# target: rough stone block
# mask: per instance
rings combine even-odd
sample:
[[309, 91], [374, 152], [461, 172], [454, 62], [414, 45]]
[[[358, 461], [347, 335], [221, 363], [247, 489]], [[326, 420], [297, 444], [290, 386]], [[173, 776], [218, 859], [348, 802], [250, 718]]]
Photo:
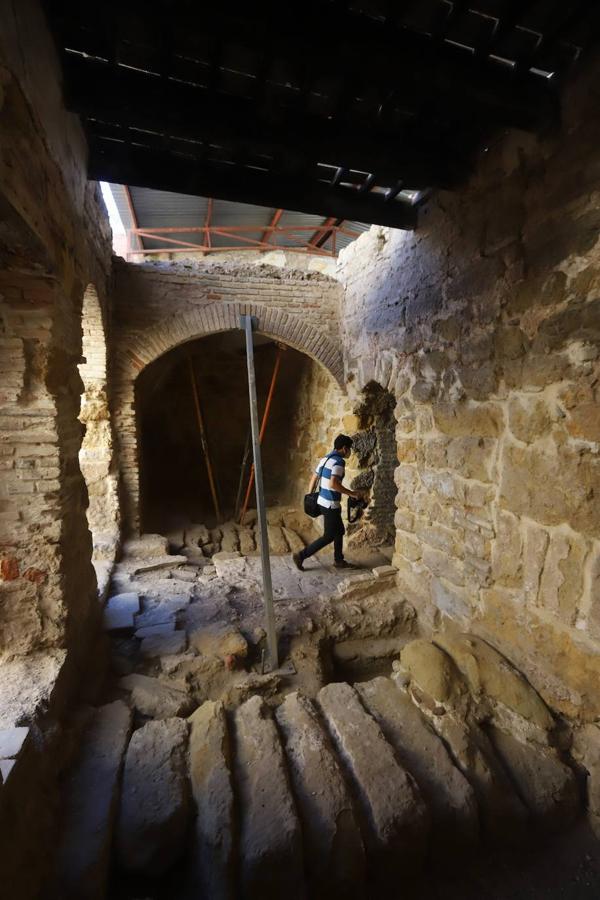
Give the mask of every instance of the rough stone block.
[[147, 601], [144, 604], [144, 608], [143, 612], [135, 617], [135, 624], [137, 631], [148, 627], [167, 624], [174, 623], [176, 614], [182, 611], [188, 607], [190, 602], [189, 597], [178, 597], [151, 603]]
[[454, 704], [459, 696], [465, 692], [463, 681], [450, 656], [434, 644], [424, 639], [418, 639], [408, 643], [402, 650], [400, 656], [400, 662], [402, 670], [407, 673], [408, 678], [419, 690], [422, 694], [439, 704]]
[[432, 603], [443, 614], [466, 627], [471, 617], [472, 609], [469, 602], [470, 588], [457, 586], [433, 574], [430, 580], [430, 594]]
[[276, 709], [276, 718], [282, 734], [293, 786], [303, 826], [305, 860], [312, 890], [320, 896], [354, 896], [364, 891], [365, 861], [362, 840], [349, 793], [329, 739], [323, 730], [313, 704], [301, 695], [293, 693]]
[[507, 709], [524, 721], [539, 730], [542, 735], [551, 732], [555, 726], [554, 717], [546, 704], [521, 673], [517, 671], [507, 659], [488, 643], [472, 634], [451, 635], [446, 633], [435, 636], [435, 642], [450, 656], [465, 679], [474, 697], [479, 699], [483, 694], [493, 702], [495, 710]]
[[496, 537], [492, 544], [492, 575], [499, 584], [509, 587], [518, 587], [521, 582], [523, 571], [522, 565], [523, 541], [519, 519], [510, 513], [497, 509], [496, 516]]
[[135, 673], [119, 679], [119, 686], [123, 689], [131, 692], [131, 703], [143, 714], [158, 719], [165, 719], [175, 716], [186, 715], [190, 710], [192, 702], [186, 693], [168, 686], [156, 679]]
[[372, 571], [373, 575], [377, 578], [392, 578], [396, 575], [398, 570], [395, 566], [389, 565], [382, 565], [375, 567]]
[[210, 535], [208, 530], [204, 524], [197, 525], [193, 525], [185, 529], [185, 545], [191, 548], [202, 546], [210, 542]]
[[195, 840], [193, 852], [194, 866], [194, 879], [201, 895], [217, 900], [233, 900], [235, 894], [233, 836], [235, 827], [234, 812], [234, 799], [231, 774], [231, 752], [225, 714], [222, 704], [208, 701], [198, 708], [190, 718], [189, 764], [192, 793], [196, 808]]
[[587, 724], [576, 730], [574, 734], [572, 751], [573, 757], [585, 768], [587, 775], [587, 801], [588, 819], [596, 836], [600, 838], [600, 727], [596, 724]]
[[177, 566], [187, 564], [189, 559], [184, 555], [166, 555], [159, 557], [149, 557], [146, 561], [136, 564], [132, 574], [135, 576], [158, 570], [173, 568]]
[[432, 411], [435, 424], [440, 431], [452, 437], [472, 436], [479, 437], [497, 437], [503, 429], [503, 414], [502, 407], [494, 403], [478, 403], [471, 401], [463, 402], [433, 404]]
[[139, 595], [133, 591], [112, 596], [107, 602], [103, 614], [103, 626], [106, 631], [113, 631], [134, 628], [134, 616], [139, 612], [140, 606]]
[[240, 544], [237, 530], [233, 523], [227, 523], [222, 526], [221, 551], [224, 552], [237, 552], [240, 548]]
[[94, 711], [83, 733], [79, 757], [63, 786], [64, 810], [64, 825], [58, 855], [58, 877], [65, 897], [100, 900], [106, 893], [114, 821], [117, 812], [118, 792], [122, 763], [131, 730], [131, 711], [122, 701], [115, 701]]
[[238, 629], [232, 626], [216, 623], [218, 624], [201, 626], [189, 633], [189, 646], [204, 656], [216, 656], [222, 658], [233, 656], [245, 658], [248, 652], [248, 645], [246, 640]]
[[134, 733], [130, 741], [125, 762], [117, 836], [117, 847], [120, 863], [125, 869], [153, 876], [162, 875], [185, 850], [185, 838], [190, 810], [186, 765], [188, 725], [183, 719], [169, 718], [162, 721], [149, 722]]
[[548, 442], [541, 442], [525, 447], [513, 444], [505, 440], [499, 462], [500, 478], [500, 502], [502, 506], [520, 516], [526, 516], [544, 525], [558, 525], [566, 521], [576, 532], [593, 537], [600, 537], [600, 508], [594, 498], [600, 494], [600, 460], [597, 455], [566, 443], [558, 443], [548, 446]]
[[526, 443], [530, 443], [546, 435], [552, 427], [552, 421], [547, 404], [539, 398], [514, 397], [510, 399], [508, 406], [508, 415], [509, 427], [515, 437]]
[[525, 839], [528, 816], [527, 810], [513, 788], [487, 736], [475, 722], [467, 721], [462, 712], [456, 714], [430, 705], [410, 684], [410, 695], [430, 721], [436, 731], [449, 748], [454, 761], [475, 790], [480, 811], [480, 816], [485, 833], [497, 841], [518, 844]]
[[574, 624], [583, 590], [583, 576], [584, 562], [590, 546], [581, 536], [571, 533], [554, 532], [550, 535], [548, 547], [539, 586], [538, 602], [546, 610], [557, 615], [561, 621], [568, 625]]
[[292, 899], [305, 897], [302, 854], [301, 833], [294, 802], [288, 782], [283, 754], [276, 728], [268, 708], [259, 697], [254, 696], [237, 709], [234, 717], [236, 745], [235, 774], [241, 817], [239, 838], [242, 894], [246, 900], [262, 897], [278, 900], [283, 896]]
[[256, 548], [256, 544], [253, 530], [247, 526], [239, 526], [238, 530], [240, 550], [241, 554], [245, 556], [255, 552]]
[[537, 605], [541, 578], [549, 541], [549, 535], [546, 530], [532, 522], [526, 522], [524, 526], [523, 559], [523, 585], [524, 595], [527, 603], [533, 606]]
[[488, 733], [499, 756], [509, 772], [536, 824], [546, 831], [555, 831], [569, 827], [580, 811], [580, 804], [574, 771], [560, 761], [555, 751], [524, 743], [496, 728], [491, 726]]
[[376, 866], [381, 866], [382, 874], [391, 874], [396, 870], [415, 870], [423, 859], [429, 827], [429, 815], [414, 779], [398, 763], [393, 750], [375, 721], [364, 709], [354, 689], [343, 683], [331, 683], [319, 691], [318, 700], [337, 750], [353, 783], [368, 829], [365, 839], [370, 858]]
[[141, 640], [145, 638], [155, 636], [166, 636], [174, 632], [175, 628], [175, 622], [174, 619], [163, 624], [152, 625], [139, 628], [134, 632], [134, 638]]
[[446, 855], [461, 847], [475, 843], [478, 838], [478, 812], [474, 790], [452, 761], [443, 743], [407, 695], [391, 679], [377, 678], [356, 685], [359, 696], [378, 723], [387, 739], [395, 749], [400, 762], [415, 779], [431, 813], [433, 832], [432, 850], [437, 855]]
[[123, 556], [142, 560], [164, 556], [168, 552], [168, 541], [166, 537], [158, 534], [145, 534], [137, 538], [130, 539], [124, 543], [123, 550]]
[[305, 548], [305, 544], [301, 537], [294, 531], [286, 527], [282, 527], [282, 532], [289, 548], [290, 552], [295, 553]]
[[185, 652], [187, 641], [185, 631], [171, 631], [166, 634], [155, 634], [144, 638], [141, 643], [140, 650], [141, 656], [150, 658], [181, 653]]

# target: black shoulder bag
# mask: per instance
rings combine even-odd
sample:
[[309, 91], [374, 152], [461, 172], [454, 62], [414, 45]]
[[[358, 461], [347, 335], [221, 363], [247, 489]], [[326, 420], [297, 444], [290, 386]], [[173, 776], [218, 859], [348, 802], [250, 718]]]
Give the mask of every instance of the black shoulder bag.
[[316, 490], [310, 493], [305, 494], [304, 499], [304, 512], [310, 517], [315, 518], [323, 514], [324, 507], [318, 504], [318, 500], [323, 471], [327, 461], [336, 454], [330, 454], [325, 460], [321, 468], [318, 481], [316, 486]]

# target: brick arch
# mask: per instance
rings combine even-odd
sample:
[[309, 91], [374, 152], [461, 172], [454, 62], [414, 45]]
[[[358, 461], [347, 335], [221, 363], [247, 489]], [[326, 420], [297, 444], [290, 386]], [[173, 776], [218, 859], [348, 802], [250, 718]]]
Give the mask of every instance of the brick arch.
[[133, 532], [139, 530], [139, 465], [138, 440], [135, 405], [135, 383], [140, 372], [161, 356], [184, 343], [225, 331], [240, 329], [240, 315], [257, 316], [259, 333], [280, 341], [308, 356], [324, 367], [340, 387], [344, 390], [344, 369], [341, 350], [327, 335], [303, 320], [302, 316], [259, 305], [233, 302], [225, 302], [202, 307], [179, 316], [169, 317], [117, 345], [114, 370], [115, 424], [119, 440], [122, 494], [123, 521], [128, 531]]

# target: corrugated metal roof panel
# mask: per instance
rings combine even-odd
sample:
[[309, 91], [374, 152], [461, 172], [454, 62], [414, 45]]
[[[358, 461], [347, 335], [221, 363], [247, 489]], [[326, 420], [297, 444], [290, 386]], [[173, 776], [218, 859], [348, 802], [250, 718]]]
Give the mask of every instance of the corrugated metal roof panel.
[[[204, 226], [208, 208], [208, 198], [143, 188], [131, 187], [130, 193], [139, 228], [182, 227]], [[212, 247], [250, 247], [241, 237], [260, 240], [265, 228], [272, 220], [276, 210], [253, 205], [220, 200], [214, 200], [210, 224], [226, 228], [238, 225], [257, 225], [256, 230], [241, 233], [240, 238], [211, 234]], [[314, 231], [327, 220], [323, 217], [285, 210], [279, 221], [280, 226], [304, 226], [310, 229], [286, 234], [277, 232], [276, 241], [278, 246], [292, 248], [302, 246], [313, 236]], [[110, 184], [111, 190], [125, 229], [134, 227], [124, 185]], [[199, 245], [203, 244], [203, 234], [199, 232], [179, 232], [165, 237]], [[169, 249], [169, 242], [144, 237], [142, 246], [146, 249]], [[335, 249], [340, 250], [352, 243], [353, 237], [337, 233]], [[347, 222], [343, 225], [350, 230], [361, 233], [371, 227], [363, 223]], [[331, 250], [332, 243], [330, 238], [322, 249]]]

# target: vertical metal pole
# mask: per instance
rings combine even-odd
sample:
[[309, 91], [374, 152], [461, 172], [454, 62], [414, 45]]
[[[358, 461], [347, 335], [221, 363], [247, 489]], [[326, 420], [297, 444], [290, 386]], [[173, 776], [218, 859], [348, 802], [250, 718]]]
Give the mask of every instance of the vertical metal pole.
[[[282, 347], [278, 346], [276, 360], [269, 389], [259, 435], [259, 442], [261, 445], [265, 434], [276, 383], [281, 361], [282, 351]], [[241, 524], [247, 510], [254, 481], [254, 468], [251, 467], [250, 475], [246, 492], [240, 516], [240, 522]]]
[[259, 429], [253, 343], [253, 328], [258, 322], [253, 316], [241, 316], [241, 327], [245, 331], [247, 359], [249, 397], [256, 493], [258, 523], [260, 542], [267, 643], [272, 671], [278, 669], [279, 663], [274, 610], [265, 503]]

